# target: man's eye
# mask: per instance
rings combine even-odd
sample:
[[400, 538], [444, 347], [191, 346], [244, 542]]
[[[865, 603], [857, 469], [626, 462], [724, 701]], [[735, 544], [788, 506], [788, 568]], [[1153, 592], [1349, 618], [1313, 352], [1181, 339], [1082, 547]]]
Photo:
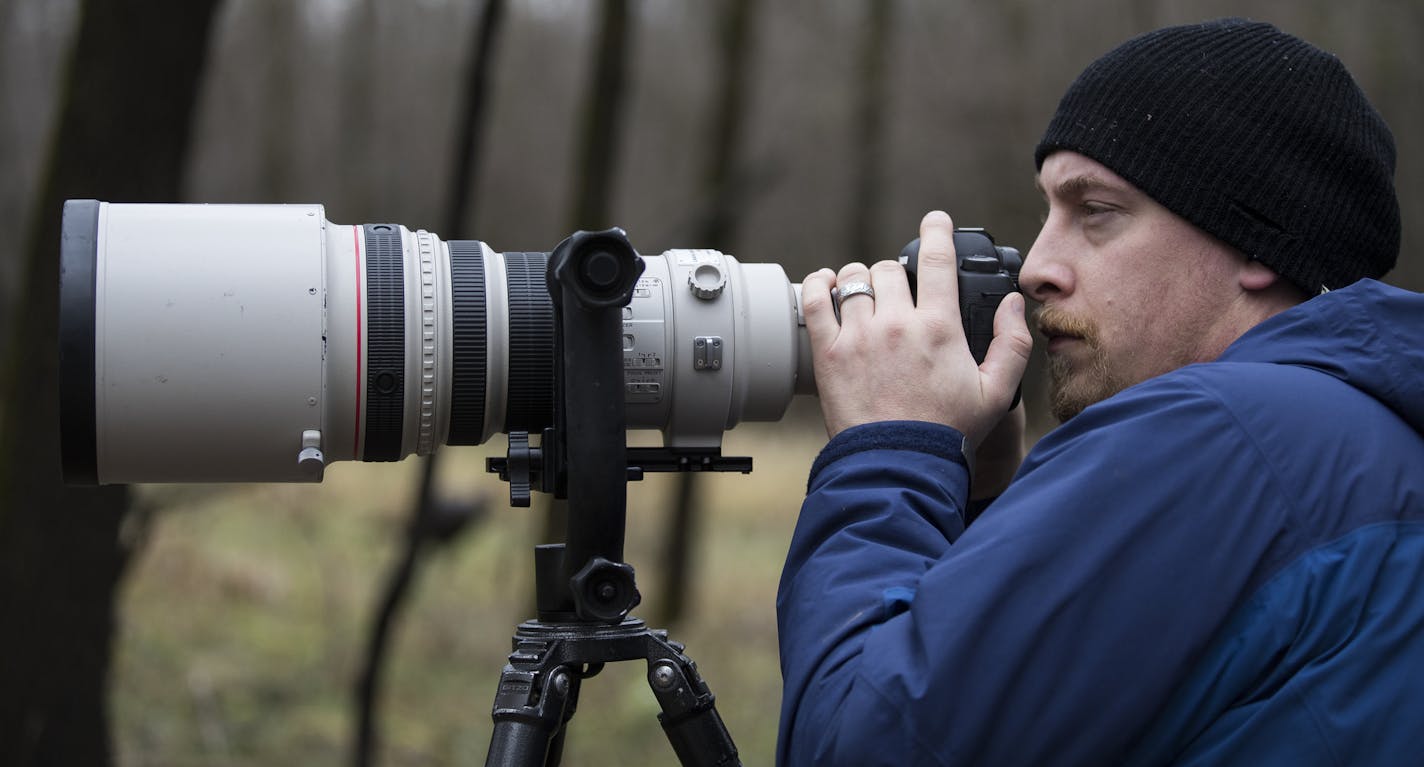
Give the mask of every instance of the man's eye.
[[1081, 213], [1085, 216], [1094, 216], [1112, 212], [1113, 208], [1104, 204], [1092, 202], [1085, 202], [1080, 204], [1079, 208]]

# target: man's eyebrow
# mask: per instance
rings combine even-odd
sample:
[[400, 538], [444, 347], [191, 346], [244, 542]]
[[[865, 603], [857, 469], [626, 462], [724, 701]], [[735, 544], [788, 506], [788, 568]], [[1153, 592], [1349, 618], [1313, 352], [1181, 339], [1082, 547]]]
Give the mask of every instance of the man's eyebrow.
[[[1068, 177], [1057, 184], [1054, 189], [1054, 197], [1069, 199], [1077, 198], [1094, 191], [1113, 191], [1120, 188], [1095, 174], [1087, 173]], [[1047, 196], [1047, 192], [1043, 186], [1041, 180], [1036, 177], [1035, 186], [1043, 196]]]

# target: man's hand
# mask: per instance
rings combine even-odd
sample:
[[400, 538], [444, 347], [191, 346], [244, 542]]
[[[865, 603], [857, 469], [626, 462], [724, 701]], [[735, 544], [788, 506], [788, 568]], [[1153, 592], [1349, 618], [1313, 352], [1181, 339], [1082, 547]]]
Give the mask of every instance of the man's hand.
[[1021, 465], [1026, 455], [1025, 435], [1027, 422], [1022, 401], [1005, 415], [977, 447], [972, 467], [974, 472], [971, 487], [971, 499], [978, 500], [997, 497], [1005, 490]]
[[[956, 256], [952, 244], [953, 223], [947, 214], [934, 210], [921, 222], [918, 270], [918, 305], [912, 300], [903, 267], [895, 261], [881, 261], [868, 268], [856, 262], [843, 267], [838, 274], [824, 268], [803, 280], [803, 308], [811, 343], [816, 381], [829, 436], [852, 426], [883, 420], [921, 420], [949, 425], [964, 433], [971, 447], [977, 447], [1006, 414], [1026, 365], [1032, 345], [1021, 294], [1010, 294], [1000, 305], [994, 319], [994, 337], [983, 364], [976, 366], [965, 339], [959, 311]], [[858, 281], [871, 284], [875, 296], [851, 295], [841, 303], [839, 325], [833, 312], [831, 291]]]

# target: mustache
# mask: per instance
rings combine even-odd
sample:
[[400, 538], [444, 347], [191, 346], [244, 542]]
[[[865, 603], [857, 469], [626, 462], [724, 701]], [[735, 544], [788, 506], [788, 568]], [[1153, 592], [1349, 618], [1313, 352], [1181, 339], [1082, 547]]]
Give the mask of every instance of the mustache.
[[1095, 324], [1085, 318], [1074, 316], [1060, 309], [1050, 306], [1042, 306], [1033, 313], [1034, 322], [1040, 333], [1046, 337], [1065, 336], [1080, 338], [1092, 346], [1096, 346], [1098, 342], [1098, 330]]

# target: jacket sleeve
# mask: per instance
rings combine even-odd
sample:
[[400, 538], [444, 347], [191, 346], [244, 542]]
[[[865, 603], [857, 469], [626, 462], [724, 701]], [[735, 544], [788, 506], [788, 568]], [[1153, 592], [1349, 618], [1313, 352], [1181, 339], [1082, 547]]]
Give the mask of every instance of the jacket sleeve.
[[838, 435], [817, 459], [777, 595], [784, 689], [778, 759], [781, 764], [1099, 764], [1120, 761], [1251, 583], [1262, 554], [1260, 528], [1279, 515], [1281, 493], [1271, 477], [1248, 478], [1255, 448], [1217, 398], [1190, 383], [1169, 381], [1135, 389], [1088, 410], [1041, 441], [1008, 490], [966, 531], [961, 520], [969, 483], [958, 431], [930, 424], [897, 422], [861, 426]]

